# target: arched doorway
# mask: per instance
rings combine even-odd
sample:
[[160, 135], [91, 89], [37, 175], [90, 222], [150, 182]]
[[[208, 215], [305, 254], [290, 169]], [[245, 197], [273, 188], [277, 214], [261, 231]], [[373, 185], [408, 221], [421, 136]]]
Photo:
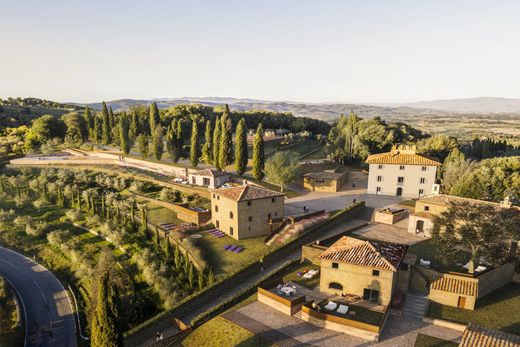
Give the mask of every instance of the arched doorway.
[[416, 231], [417, 233], [425, 231], [424, 230], [424, 221], [422, 220], [417, 220], [416, 225]]
[[343, 290], [343, 286], [340, 284], [336, 282], [332, 282], [330, 283], [329, 284], [329, 289]]
[[399, 187], [397, 189], [396, 195], [398, 196], [402, 196], [402, 189], [403, 188]]

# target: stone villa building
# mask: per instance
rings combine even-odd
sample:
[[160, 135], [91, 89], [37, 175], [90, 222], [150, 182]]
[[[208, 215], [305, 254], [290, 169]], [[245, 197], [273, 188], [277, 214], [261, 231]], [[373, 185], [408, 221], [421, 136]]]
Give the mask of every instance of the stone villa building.
[[212, 222], [216, 228], [222, 231], [237, 240], [268, 235], [284, 217], [284, 194], [253, 185], [244, 185], [236, 187], [216, 189], [211, 192], [211, 200]]
[[211, 189], [214, 189], [230, 181], [230, 177], [228, 173], [212, 169], [203, 170], [188, 174], [188, 181], [190, 184], [207, 187]]
[[[407, 245], [397, 244], [380, 241], [364, 240], [344, 236], [320, 254], [320, 290], [326, 293], [354, 295], [381, 305], [389, 305], [393, 294], [398, 285], [398, 277], [407, 284], [409, 279], [409, 266], [403, 263], [408, 247]], [[399, 275], [400, 271], [405, 273]]]
[[415, 146], [394, 146], [390, 152], [369, 155], [365, 163], [369, 164], [369, 173], [367, 194], [402, 196], [409, 198], [414, 198], [429, 194], [432, 192], [435, 185], [437, 169], [442, 163], [418, 154], [416, 152]]

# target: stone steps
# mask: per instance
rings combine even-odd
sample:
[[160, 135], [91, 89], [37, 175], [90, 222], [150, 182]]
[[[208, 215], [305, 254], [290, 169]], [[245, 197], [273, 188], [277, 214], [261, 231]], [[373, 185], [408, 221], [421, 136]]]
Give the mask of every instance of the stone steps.
[[415, 318], [421, 318], [424, 316], [428, 303], [428, 299], [426, 295], [420, 294], [408, 294], [402, 311], [402, 315], [406, 317]]

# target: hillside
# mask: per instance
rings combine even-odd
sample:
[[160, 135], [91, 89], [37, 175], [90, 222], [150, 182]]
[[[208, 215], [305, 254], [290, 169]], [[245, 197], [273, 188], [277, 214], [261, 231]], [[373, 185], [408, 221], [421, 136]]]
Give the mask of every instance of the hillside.
[[520, 113], [520, 99], [516, 99], [497, 97], [476, 97], [474, 98], [437, 100], [429, 101], [422, 101], [410, 103], [390, 104], [388, 106], [395, 107], [425, 108], [445, 111], [467, 113]]

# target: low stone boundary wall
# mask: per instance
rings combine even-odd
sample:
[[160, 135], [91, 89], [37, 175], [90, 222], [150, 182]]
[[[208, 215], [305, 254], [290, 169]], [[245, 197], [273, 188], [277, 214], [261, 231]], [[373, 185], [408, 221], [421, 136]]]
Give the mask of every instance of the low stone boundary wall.
[[292, 300], [279, 296], [262, 287], [258, 287], [257, 292], [258, 297], [258, 301], [263, 303], [287, 315], [292, 315], [300, 310], [305, 300], [305, 295]]
[[466, 328], [467, 325], [465, 324], [458, 323], [436, 318], [428, 317], [423, 317], [423, 321], [430, 324], [434, 324], [433, 325], [447, 328], [463, 332]]

